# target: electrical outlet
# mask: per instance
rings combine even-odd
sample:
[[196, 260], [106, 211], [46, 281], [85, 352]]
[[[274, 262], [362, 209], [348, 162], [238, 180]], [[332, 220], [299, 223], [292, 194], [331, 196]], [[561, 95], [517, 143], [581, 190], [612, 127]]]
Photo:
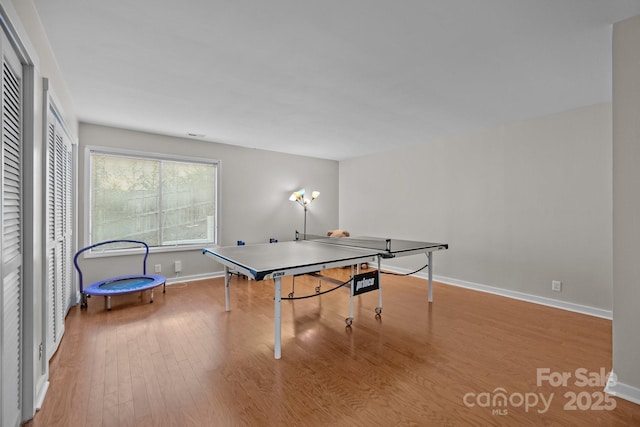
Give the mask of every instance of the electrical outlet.
[[175, 263], [175, 272], [177, 273], [181, 272], [182, 269], [182, 265], [180, 260], [176, 260]]
[[561, 292], [562, 290], [562, 283], [561, 281], [553, 280], [552, 283], [552, 290], [557, 292]]
[[161, 266], [162, 268], [161, 264], [155, 264], [154, 269], [155, 273], [161, 273], [162, 269]]

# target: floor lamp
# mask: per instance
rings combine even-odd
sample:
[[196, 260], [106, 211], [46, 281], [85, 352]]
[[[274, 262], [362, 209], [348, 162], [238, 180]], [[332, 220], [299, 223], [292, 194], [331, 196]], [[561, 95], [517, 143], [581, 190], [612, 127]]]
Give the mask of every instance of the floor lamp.
[[294, 201], [304, 208], [304, 225], [303, 238], [306, 239], [306, 228], [307, 210], [309, 205], [319, 196], [320, 192], [318, 191], [313, 191], [310, 199], [304, 199], [305, 193], [305, 189], [301, 189], [292, 193], [289, 199], [290, 201]]

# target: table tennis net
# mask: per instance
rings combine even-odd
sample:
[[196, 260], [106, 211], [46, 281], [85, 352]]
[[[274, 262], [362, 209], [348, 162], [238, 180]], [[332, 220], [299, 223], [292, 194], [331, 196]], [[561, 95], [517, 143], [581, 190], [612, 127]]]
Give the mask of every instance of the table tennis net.
[[331, 237], [298, 233], [296, 233], [296, 240], [304, 240], [312, 242], [351, 247], [376, 250], [382, 252], [391, 252], [391, 239], [378, 238], [372, 237]]

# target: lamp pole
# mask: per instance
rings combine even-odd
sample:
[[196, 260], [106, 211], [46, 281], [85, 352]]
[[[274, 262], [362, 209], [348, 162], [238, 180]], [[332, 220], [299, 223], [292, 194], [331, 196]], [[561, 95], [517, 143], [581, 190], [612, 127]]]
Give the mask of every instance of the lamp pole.
[[304, 205], [304, 224], [303, 235], [303, 239], [307, 240], [306, 239], [306, 233], [307, 215], [307, 205]]

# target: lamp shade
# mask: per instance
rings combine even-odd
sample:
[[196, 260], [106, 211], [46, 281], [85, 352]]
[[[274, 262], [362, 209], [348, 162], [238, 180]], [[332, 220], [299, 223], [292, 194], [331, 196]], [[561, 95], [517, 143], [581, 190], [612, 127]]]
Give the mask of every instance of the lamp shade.
[[297, 191], [294, 191], [289, 198], [290, 201], [294, 201], [296, 202], [306, 209], [307, 206], [312, 202], [320, 195], [320, 191], [313, 191], [311, 194], [311, 199], [305, 199], [305, 190], [304, 188]]
[[305, 193], [305, 189], [303, 187], [303, 189], [296, 191], [292, 193], [289, 199], [291, 201], [302, 201], [304, 198]]

